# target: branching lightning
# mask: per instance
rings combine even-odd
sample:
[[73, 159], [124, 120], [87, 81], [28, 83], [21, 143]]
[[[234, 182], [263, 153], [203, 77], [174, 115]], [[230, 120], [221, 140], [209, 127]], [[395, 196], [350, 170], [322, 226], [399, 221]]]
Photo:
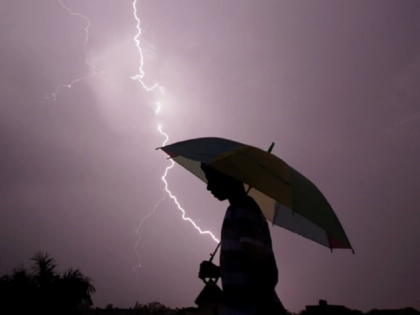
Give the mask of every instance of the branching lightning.
[[[131, 79], [138, 81], [146, 91], [151, 91], [158, 89], [160, 94], [164, 96], [164, 89], [157, 83], [151, 86], [147, 86], [143, 80], [145, 73], [143, 69], [144, 63], [144, 58], [140, 44], [141, 28], [141, 22], [137, 12], [137, 0], [133, 0], [132, 7], [133, 5], [133, 13], [136, 23], [137, 33], [133, 39], [135, 43], [140, 58], [139, 73], [131, 77]], [[186, 216], [186, 212], [181, 206], [177, 199], [168, 188], [168, 184], [166, 177], [170, 169], [174, 168], [175, 162], [171, 160], [171, 164], [165, 168], [164, 174], [161, 178], [165, 185], [164, 192], [166, 192], [174, 202], [182, 214], [182, 220], [190, 222], [198, 232], [203, 235], [209, 235], [215, 242], [219, 243], [219, 240], [209, 231], [204, 231], [190, 218]], [[133, 271], [138, 275], [137, 271], [141, 266], [141, 256], [138, 250], [138, 246], [141, 240], [141, 232], [140, 232], [144, 222], [154, 214], [161, 202], [165, 200], [165, 193], [164, 196], [156, 203], [151, 212], [142, 219], [136, 231], [139, 236], [139, 238], [135, 246], [135, 251], [138, 256], [138, 266], [133, 267]], [[165, 146], [169, 140], [169, 135], [162, 131], [162, 126], [159, 124], [157, 129], [161, 135], [165, 137], [162, 146]], [[159, 115], [162, 109], [162, 102], [156, 102], [155, 114]]]
[[[155, 213], [157, 208], [165, 199], [166, 193], [173, 200], [178, 209], [182, 214], [182, 219], [189, 222], [201, 235], [209, 235], [215, 242], [219, 243], [219, 240], [209, 231], [204, 231], [190, 218], [186, 216], [186, 212], [181, 206], [178, 200], [169, 189], [166, 177], [170, 169], [174, 168], [175, 162], [171, 160], [171, 164], [165, 168], [164, 173], [161, 178], [164, 184], [163, 197], [159, 199], [152, 209], [152, 211], [143, 218], [134, 233], [139, 236], [137, 243], [135, 245], [135, 251], [138, 256], [138, 265], [133, 267], [133, 271], [138, 275], [137, 271], [141, 266], [141, 256], [138, 247], [141, 240], [141, 229], [146, 220], [150, 218]], [[91, 23], [90, 19], [83, 15], [74, 11], [70, 8], [63, 4], [63, 0], [58, 0], [61, 6], [73, 16], [83, 19], [86, 23], [85, 32], [86, 34], [84, 43], [85, 61], [86, 65], [89, 67], [90, 71], [87, 75], [73, 80], [67, 84], [58, 84], [55, 91], [46, 98], [54, 101], [57, 100], [57, 96], [62, 88], [72, 88], [74, 84], [78, 83], [92, 77], [101, 77], [102, 73], [98, 73], [95, 68], [95, 65], [91, 62], [88, 51], [89, 34], [89, 30]], [[137, 32], [133, 39], [139, 55], [140, 62], [137, 74], [131, 77], [131, 79], [139, 82], [145, 90], [149, 92], [153, 91], [157, 91], [162, 98], [165, 94], [163, 87], [156, 83], [151, 86], [146, 85], [143, 79], [145, 75], [145, 71], [143, 70], [144, 62], [144, 58], [140, 43], [140, 37], [142, 33], [141, 28], [141, 22], [137, 12], [137, 4], [138, 0], [133, 0], [132, 5], [134, 18], [136, 22], [136, 26]], [[164, 137], [164, 140], [162, 146], [165, 146], [169, 140], [169, 136], [162, 129], [160, 123], [157, 127], [158, 132]], [[163, 108], [162, 100], [156, 103], [155, 114], [159, 115]]]
[[97, 72], [94, 65], [90, 60], [88, 51], [89, 31], [90, 26], [92, 22], [87, 17], [79, 13], [75, 12], [70, 8], [65, 5], [61, 0], [59, 0], [60, 5], [67, 11], [73, 16], [83, 19], [86, 23], [85, 32], [86, 34], [84, 43], [85, 63], [89, 67], [90, 71], [87, 75], [74, 79], [70, 83], [66, 84], [58, 84], [54, 92], [45, 98], [53, 101], [57, 101], [57, 96], [62, 88], [72, 88], [74, 84], [78, 83], [92, 77], [98, 76], [102, 75]]

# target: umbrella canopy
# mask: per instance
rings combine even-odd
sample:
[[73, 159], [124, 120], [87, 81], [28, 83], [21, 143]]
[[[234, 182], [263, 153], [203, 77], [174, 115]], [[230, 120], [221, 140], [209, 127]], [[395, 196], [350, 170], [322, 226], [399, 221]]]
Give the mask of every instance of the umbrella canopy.
[[308, 179], [275, 155], [255, 147], [226, 139], [220, 138], [198, 138], [179, 142], [159, 148], [169, 155], [173, 160], [203, 181], [207, 182], [206, 176], [201, 168], [201, 163], [205, 163], [253, 188], [249, 193], [257, 202], [268, 221], [332, 249], [337, 248], [353, 249], [342, 226], [328, 201], [316, 186]]

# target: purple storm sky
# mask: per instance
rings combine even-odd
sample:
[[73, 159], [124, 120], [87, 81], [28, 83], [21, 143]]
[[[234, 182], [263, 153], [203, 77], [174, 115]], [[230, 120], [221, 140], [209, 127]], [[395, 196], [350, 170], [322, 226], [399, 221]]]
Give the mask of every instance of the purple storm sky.
[[[138, 247], [142, 261], [137, 276], [132, 270], [139, 262], [134, 248], [139, 238], [135, 229], [163, 195], [164, 187], [161, 177], [169, 162], [161, 151], [154, 150], [165, 141], [157, 128], [160, 123], [172, 142], [204, 136], [220, 136], [264, 148], [275, 142], [274, 153], [312, 180], [323, 192], [334, 208], [356, 252], [337, 250], [332, 253], [324, 247], [277, 227], [271, 228], [279, 273], [277, 292], [287, 309], [297, 311], [321, 299], [365, 311], [375, 308], [420, 307], [420, 25], [418, 1], [186, 1], [138, 1], [137, 7], [142, 29], [141, 44], [144, 55], [145, 84], [152, 85], [157, 82], [165, 88], [165, 95], [146, 91], [131, 76], [138, 74], [140, 59], [133, 38], [137, 32], [131, 0], [103, 0], [75, 1], [63, 0], [64, 5], [90, 19], [87, 53], [98, 74], [76, 83], [70, 88], [60, 88], [55, 101], [52, 96], [59, 84], [68, 84], [91, 73], [84, 51], [86, 20], [65, 10], [58, 1], [0, 1], [0, 274], [22, 264], [29, 267], [29, 257], [37, 250], [47, 251], [56, 259], [61, 271], [66, 267], [79, 268], [95, 282], [94, 304], [103, 308], [108, 302], [123, 308], [157, 300], [171, 307], [192, 306], [203, 285], [197, 276], [200, 261], [207, 259], [217, 244], [208, 236], [201, 236], [189, 223], [182, 220], [180, 212], [169, 198], [159, 204], [154, 215], [144, 222]], [[199, 181], [176, 165], [167, 176], [169, 187], [191, 218], [203, 228], [219, 236], [226, 203], [216, 202]], [[161, 114], [155, 115], [155, 102], [162, 102]]]

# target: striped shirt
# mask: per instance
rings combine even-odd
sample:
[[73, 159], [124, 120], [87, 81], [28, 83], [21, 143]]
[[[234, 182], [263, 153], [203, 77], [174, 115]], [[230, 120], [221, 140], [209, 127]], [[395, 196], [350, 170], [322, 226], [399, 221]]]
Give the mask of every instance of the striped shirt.
[[270, 233], [266, 219], [257, 204], [251, 197], [248, 196], [229, 206], [226, 212], [222, 228], [221, 239], [220, 265], [222, 274], [222, 282], [226, 315], [265, 314], [281, 314], [284, 309], [275, 292], [275, 287], [278, 280], [278, 272], [273, 251]]

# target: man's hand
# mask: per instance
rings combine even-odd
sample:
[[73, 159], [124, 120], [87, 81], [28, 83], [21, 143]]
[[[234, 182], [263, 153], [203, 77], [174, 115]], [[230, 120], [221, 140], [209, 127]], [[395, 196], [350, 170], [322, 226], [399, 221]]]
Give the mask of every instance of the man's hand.
[[199, 278], [203, 280], [207, 278], [219, 278], [221, 275], [220, 267], [213, 264], [212, 262], [208, 261], [203, 261], [200, 265]]

